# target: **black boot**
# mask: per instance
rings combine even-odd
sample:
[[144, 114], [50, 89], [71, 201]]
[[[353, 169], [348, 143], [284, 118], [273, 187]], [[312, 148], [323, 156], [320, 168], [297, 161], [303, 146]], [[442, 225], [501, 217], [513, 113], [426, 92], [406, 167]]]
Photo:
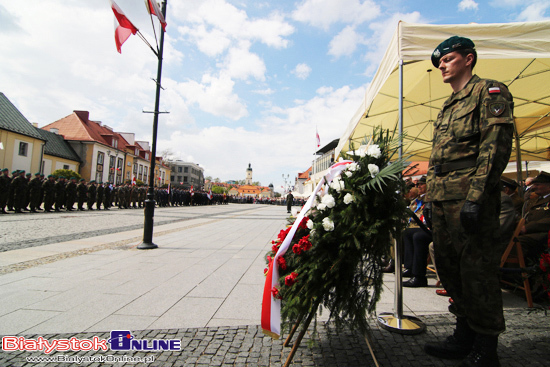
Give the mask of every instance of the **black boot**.
[[468, 355], [457, 367], [473, 367], [477, 366], [488, 367], [500, 367], [500, 365], [497, 352], [498, 336], [481, 334], [477, 334], [472, 350]]
[[465, 317], [458, 317], [455, 330], [452, 336], [447, 337], [445, 341], [433, 343], [426, 343], [424, 347], [425, 352], [430, 355], [445, 359], [460, 359], [466, 357], [471, 352], [476, 337], [476, 333], [470, 327]]

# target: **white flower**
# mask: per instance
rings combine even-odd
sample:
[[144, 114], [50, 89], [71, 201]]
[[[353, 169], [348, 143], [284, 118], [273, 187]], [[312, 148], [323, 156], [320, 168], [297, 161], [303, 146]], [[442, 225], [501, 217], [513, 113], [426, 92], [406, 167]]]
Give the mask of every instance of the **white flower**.
[[378, 158], [381, 156], [381, 151], [378, 145], [374, 144], [367, 147], [366, 154], [367, 155], [371, 156], [377, 159]]
[[312, 220], [310, 219], [308, 219], [308, 221], [306, 223], [307, 228], [311, 230], [311, 228], [312, 230], [314, 225]]
[[374, 178], [379, 172], [379, 167], [377, 165], [373, 164], [368, 164], [368, 169], [370, 173], [372, 178]]
[[322, 220], [323, 229], [324, 227], [325, 231], [333, 231], [334, 229], [334, 222], [329, 218], [327, 217]]
[[349, 193], [347, 193], [344, 197], [343, 201], [344, 201], [345, 204], [349, 204], [354, 201], [354, 196]]
[[317, 209], [321, 211], [325, 210], [326, 208], [326, 204], [321, 203], [317, 205]]
[[338, 177], [331, 182], [330, 187], [339, 192], [343, 189], [345, 188], [345, 183]]
[[347, 177], [351, 177], [353, 174], [354, 173], [350, 171], [346, 171], [345, 173]]
[[347, 166], [347, 170], [353, 172], [357, 171], [358, 167], [358, 164], [354, 162], [352, 163], [351, 163]]
[[322, 199], [322, 204], [324, 204], [329, 208], [333, 208], [335, 205], [335, 200], [333, 196], [329, 194], [326, 194]]

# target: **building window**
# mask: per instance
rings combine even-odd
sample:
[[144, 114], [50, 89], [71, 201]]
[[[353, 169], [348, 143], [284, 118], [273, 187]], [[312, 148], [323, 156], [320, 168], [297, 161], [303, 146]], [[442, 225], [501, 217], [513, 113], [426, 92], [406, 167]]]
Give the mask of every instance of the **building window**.
[[181, 173], [182, 171], [182, 167], [178, 167], [178, 172]]
[[133, 172], [135, 174], [137, 174], [138, 168], [138, 164], [136, 163], [134, 163]]
[[178, 182], [182, 182], [182, 176], [178, 175], [177, 178], [178, 178]]
[[170, 176], [170, 180], [172, 183], [175, 179], [175, 177], [174, 176]]
[[184, 173], [188, 173], [188, 167], [184, 167]]
[[63, 165], [63, 169], [66, 170], [70, 169], [69, 168], [69, 165]]
[[20, 142], [19, 145], [19, 156], [27, 156], [28, 150], [28, 143], [24, 142]]
[[182, 178], [184, 179], [183, 182], [188, 182], [188, 178], [189, 177], [185, 176]]
[[104, 161], [104, 153], [102, 152], [98, 152], [97, 160], [97, 164], [99, 165], [103, 165]]

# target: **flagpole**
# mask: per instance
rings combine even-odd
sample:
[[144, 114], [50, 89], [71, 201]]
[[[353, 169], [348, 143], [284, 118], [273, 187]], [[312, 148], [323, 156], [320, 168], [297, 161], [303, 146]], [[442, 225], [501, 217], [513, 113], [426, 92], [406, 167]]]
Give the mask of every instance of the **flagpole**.
[[[164, 35], [165, 31], [162, 29], [160, 33], [160, 46], [158, 54], [158, 61], [156, 95], [153, 126], [152, 151], [149, 179], [149, 186], [145, 202], [144, 221], [144, 228], [143, 241], [136, 247], [139, 249], [153, 249], [159, 247], [153, 243], [153, 235], [154, 213], [155, 206], [154, 193], [156, 154], [156, 150], [158, 123], [159, 108], [161, 84], [162, 66], [163, 53]], [[162, 4], [162, 13], [165, 20], [166, 18], [167, 0], [164, 0]]]

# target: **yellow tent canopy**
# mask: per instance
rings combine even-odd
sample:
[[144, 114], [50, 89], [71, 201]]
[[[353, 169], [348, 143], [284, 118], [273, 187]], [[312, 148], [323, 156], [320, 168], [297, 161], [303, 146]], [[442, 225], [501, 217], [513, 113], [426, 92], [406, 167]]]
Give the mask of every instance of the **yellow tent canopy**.
[[[440, 71], [431, 64], [431, 53], [440, 42], [454, 35], [468, 37], [474, 41], [479, 59], [473, 72], [483, 78], [495, 79], [506, 84], [514, 97], [516, 130], [516, 144], [522, 144], [518, 158], [516, 145], [512, 156], [523, 160], [548, 160], [550, 136], [550, 21], [534, 22], [497, 24], [438, 25], [411, 24], [400, 22], [376, 74], [368, 88], [363, 102], [348, 125], [336, 149], [336, 156], [342, 151], [349, 151], [352, 144], [357, 148], [366, 135], [370, 135], [374, 126], [399, 131], [400, 114], [402, 113], [402, 128], [405, 135], [403, 142], [403, 154], [414, 161], [429, 160], [434, 122], [441, 107], [452, 91], [450, 87], [442, 82]], [[398, 103], [402, 94], [402, 104]]]

